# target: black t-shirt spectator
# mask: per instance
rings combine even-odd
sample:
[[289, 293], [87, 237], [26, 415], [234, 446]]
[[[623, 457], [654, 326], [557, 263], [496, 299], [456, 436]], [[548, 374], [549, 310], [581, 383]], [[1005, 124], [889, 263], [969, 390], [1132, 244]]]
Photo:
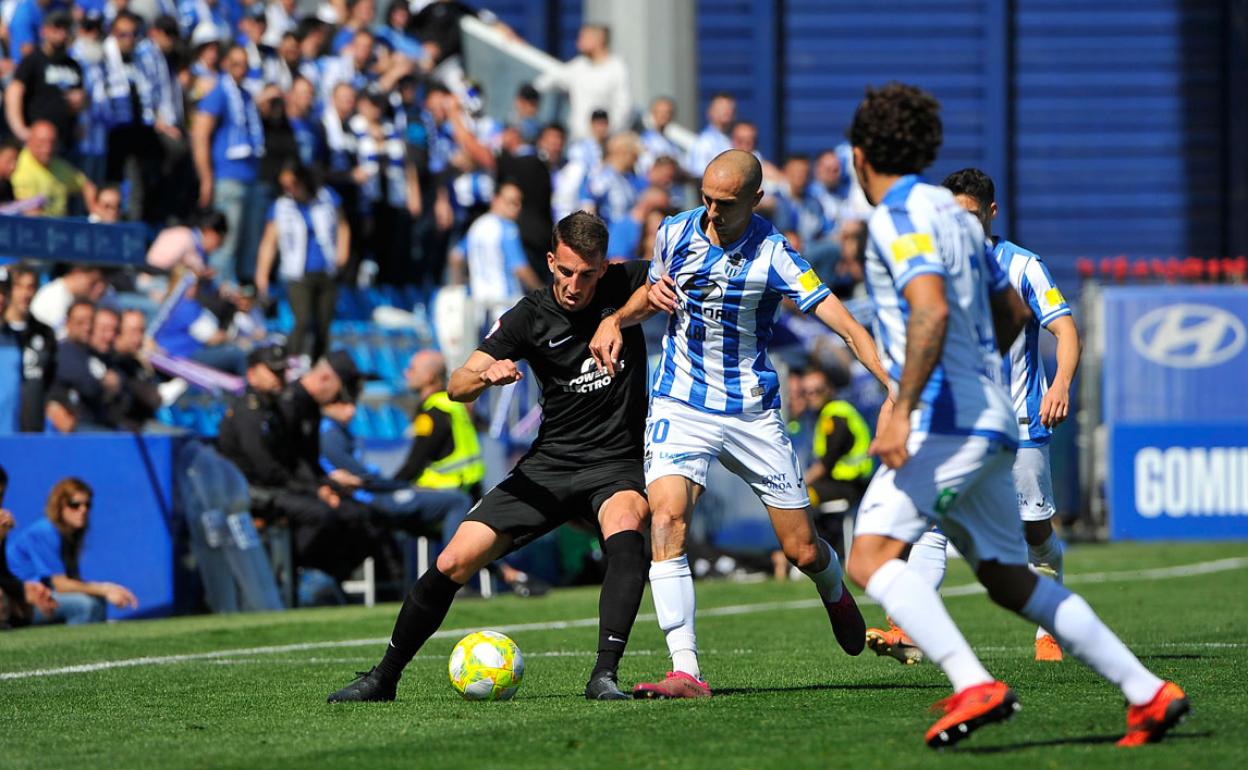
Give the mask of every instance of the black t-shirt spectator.
[[478, 11], [458, 0], [436, 1], [429, 3], [414, 16], [410, 20], [407, 31], [422, 41], [434, 43], [440, 48], [435, 64], [444, 60], [461, 52], [460, 21], [464, 16], [476, 16]]
[[647, 401], [647, 361], [644, 335], [639, 325], [623, 329], [623, 344], [615, 377], [599, 370], [587, 347], [602, 318], [624, 305], [638, 287], [645, 283], [649, 261], [610, 265], [598, 284], [593, 298], [585, 308], [575, 313], [564, 310], [555, 300], [551, 287], [530, 292], [505, 314], [477, 348], [498, 360], [527, 360], [541, 389], [542, 424], [529, 454], [582, 465], [617, 460], [641, 460]]
[[108, 394], [105, 389], [103, 380], [108, 370], [106, 362], [88, 346], [74, 341], [67, 341], [59, 345], [56, 382], [67, 389], [69, 400], [78, 418], [79, 427], [112, 428]]
[[45, 424], [45, 408], [48, 394], [56, 374], [57, 341], [51, 328], [31, 316], [22, 324], [9, 323], [9, 327], [17, 339], [22, 356], [22, 377], [20, 397], [19, 430], [23, 432], [43, 432]]
[[550, 241], [550, 233], [554, 225], [551, 212], [552, 183], [549, 167], [532, 153], [517, 155], [503, 153], [498, 156], [497, 175], [499, 181], [511, 181], [521, 189], [523, 202], [517, 221], [523, 247], [529, 262], [539, 276], [547, 274], [548, 269], [545, 257]]
[[261, 158], [259, 164], [259, 173], [260, 179], [276, 187], [281, 170], [289, 163], [300, 161], [298, 143], [290, 123], [283, 109], [275, 108], [262, 118], [265, 141], [265, 153]]
[[47, 120], [56, 126], [60, 143], [64, 146], [70, 146], [73, 142], [76, 117], [69, 107], [66, 91], [83, 88], [83, 75], [80, 65], [65, 52], [48, 55], [43, 50], [37, 50], [22, 59], [15, 72], [15, 80], [22, 82], [25, 88], [23, 103], [23, 115], [27, 125], [39, 120]]

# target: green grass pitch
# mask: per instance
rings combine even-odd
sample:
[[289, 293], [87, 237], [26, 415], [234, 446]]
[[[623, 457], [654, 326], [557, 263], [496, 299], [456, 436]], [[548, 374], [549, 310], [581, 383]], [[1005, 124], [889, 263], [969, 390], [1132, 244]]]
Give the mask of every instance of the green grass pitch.
[[[587, 767], [828, 768], [982, 767], [1213, 768], [1241, 766], [1248, 751], [1244, 717], [1248, 704], [1248, 674], [1241, 662], [1248, 647], [1248, 558], [1243, 544], [1074, 546], [1066, 558], [1069, 580], [1159, 675], [1179, 681], [1192, 699], [1194, 714], [1163, 743], [1129, 751], [1112, 746], [1125, 724], [1121, 695], [1075, 661], [1040, 665], [1031, 660], [1032, 628], [964, 588], [971, 576], [960, 561], [950, 569], [948, 606], [990, 669], [1016, 689], [1024, 708], [1009, 724], [986, 728], [956, 749], [937, 754], [922, 744], [930, 704], [949, 694], [945, 678], [931, 665], [907, 668], [868, 653], [854, 660], [839, 652], [809, 583], [699, 583], [699, 629], [706, 675], [717, 696], [705, 701], [587, 703], [580, 694], [593, 658], [597, 590], [571, 589], [540, 599], [463, 600], [409, 668], [393, 704], [326, 705], [325, 695], [377, 661], [394, 618], [396, 605], [226, 617], [198, 617], [83, 628], [47, 628], [0, 634], [0, 768], [238, 768]], [[513, 702], [468, 704], [450, 690], [446, 659], [460, 632], [507, 626], [526, 657], [526, 678]], [[621, 672], [624, 683], [662, 676], [668, 662], [660, 633], [649, 615], [639, 621]], [[48, 669], [139, 659], [144, 663], [62, 674]], [[863, 606], [870, 625], [883, 620], [877, 606]], [[1165, 569], [1200, 564], [1205, 569]]]

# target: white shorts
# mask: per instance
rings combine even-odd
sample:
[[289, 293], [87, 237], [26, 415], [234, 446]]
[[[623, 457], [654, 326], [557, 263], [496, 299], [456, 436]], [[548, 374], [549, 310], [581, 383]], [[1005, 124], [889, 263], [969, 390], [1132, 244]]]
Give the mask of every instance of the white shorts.
[[705, 488], [710, 461], [716, 458], [727, 469], [747, 482], [765, 505], [783, 509], [803, 509], [810, 505], [798, 460], [778, 409], [748, 414], [715, 414], [704, 412], [674, 399], [656, 398], [651, 401], [645, 436], [645, 477], [647, 485], [664, 476], [679, 475]]
[[1016, 504], [1012, 471], [1015, 454], [997, 441], [979, 436], [928, 435], [912, 436], [909, 445], [910, 459], [899, 471], [882, 466], [874, 476], [861, 502], [854, 529], [855, 535], [875, 534], [913, 543], [935, 522], [971, 564], [994, 560], [1004, 564], [1027, 565], [1027, 552]]
[[1013, 468], [1013, 478], [1017, 493], [1017, 504], [1020, 517], [1023, 521], [1048, 521], [1055, 515], [1051, 473], [1049, 460], [1050, 456], [1048, 445], [1035, 447], [1019, 447]]

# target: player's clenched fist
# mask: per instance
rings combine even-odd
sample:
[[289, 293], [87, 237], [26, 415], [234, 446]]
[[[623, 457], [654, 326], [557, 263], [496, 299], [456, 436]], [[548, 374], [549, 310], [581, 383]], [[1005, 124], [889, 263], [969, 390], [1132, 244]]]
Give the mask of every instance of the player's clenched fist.
[[505, 385], [519, 381], [523, 378], [523, 373], [519, 371], [514, 362], [508, 359], [493, 362], [481, 375], [482, 381], [491, 386], [498, 386]]

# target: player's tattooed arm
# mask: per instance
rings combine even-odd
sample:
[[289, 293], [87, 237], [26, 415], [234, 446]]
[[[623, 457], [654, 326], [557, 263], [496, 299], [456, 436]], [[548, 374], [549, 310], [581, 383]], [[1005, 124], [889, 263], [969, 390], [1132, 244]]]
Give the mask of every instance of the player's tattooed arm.
[[474, 400], [488, 387], [509, 384], [523, 379], [523, 373], [518, 370], [515, 363], [509, 359], [497, 360], [482, 351], [478, 350], [473, 352], [464, 365], [454, 371], [448, 383], [447, 392], [452, 400], [460, 402], [469, 402]]
[[814, 311], [815, 316], [830, 329], [842, 338], [853, 354], [884, 387], [886, 391], [890, 388], [889, 378], [880, 361], [875, 344], [867, 330], [855, 319], [835, 296], [829, 295], [818, 304]]
[[1057, 369], [1041, 403], [1040, 412], [1040, 421], [1047, 427], [1056, 426], [1065, 420], [1069, 411], [1069, 390], [1079, 363], [1082, 346], [1078, 330], [1073, 318], [1068, 315], [1053, 320], [1047, 328], [1057, 338]]
[[890, 468], [899, 469], [909, 458], [907, 446], [910, 430], [910, 414], [919, 403], [921, 394], [943, 353], [948, 317], [948, 306], [944, 291], [944, 278], [938, 275], [925, 274], [913, 278], [902, 292], [910, 308], [910, 316], [907, 324], [905, 358], [892, 413], [872, 444], [871, 450]]

